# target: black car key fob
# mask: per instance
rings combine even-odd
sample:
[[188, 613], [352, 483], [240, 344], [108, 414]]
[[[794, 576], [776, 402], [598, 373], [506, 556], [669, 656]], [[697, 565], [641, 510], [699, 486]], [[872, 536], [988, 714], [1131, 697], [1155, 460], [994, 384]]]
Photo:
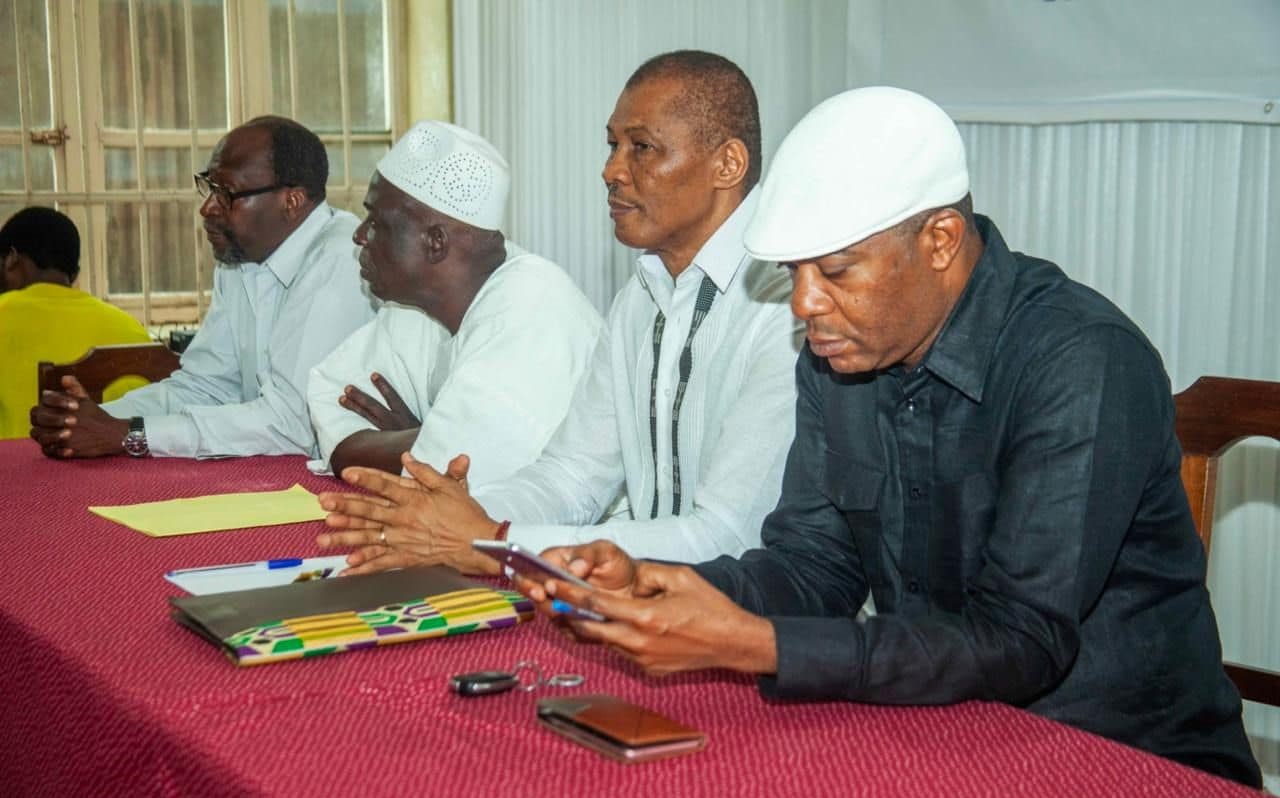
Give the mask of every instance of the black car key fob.
[[450, 689], [462, 696], [475, 696], [502, 693], [513, 689], [521, 684], [517, 673], [501, 671], [478, 671], [455, 675], [450, 678]]

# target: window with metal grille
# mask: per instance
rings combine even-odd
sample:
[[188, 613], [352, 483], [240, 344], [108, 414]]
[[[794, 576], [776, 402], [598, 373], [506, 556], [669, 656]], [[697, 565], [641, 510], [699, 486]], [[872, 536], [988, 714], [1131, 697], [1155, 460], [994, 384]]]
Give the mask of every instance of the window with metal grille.
[[376, 162], [404, 127], [401, 18], [405, 12], [400, 0], [6, 0], [0, 4], [0, 210], [0, 221], [27, 204], [55, 205], [75, 220], [83, 239], [81, 287], [132, 312], [147, 325], [198, 321], [208, 303], [214, 265], [200, 225], [192, 174], [204, 169], [213, 146], [229, 129], [255, 116], [272, 113], [292, 117], [321, 135], [330, 156], [329, 203], [357, 211]]

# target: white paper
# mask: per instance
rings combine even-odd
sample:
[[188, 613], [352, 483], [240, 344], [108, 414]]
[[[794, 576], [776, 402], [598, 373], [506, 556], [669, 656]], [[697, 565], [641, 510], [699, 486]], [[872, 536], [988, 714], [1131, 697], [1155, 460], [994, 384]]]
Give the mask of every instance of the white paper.
[[283, 585], [312, 578], [332, 578], [347, 567], [346, 555], [329, 556], [303, 559], [300, 565], [270, 569], [265, 561], [227, 567], [216, 566], [205, 566], [210, 570], [202, 570], [199, 565], [193, 569], [179, 569], [165, 574], [165, 579], [193, 595], [201, 595]]

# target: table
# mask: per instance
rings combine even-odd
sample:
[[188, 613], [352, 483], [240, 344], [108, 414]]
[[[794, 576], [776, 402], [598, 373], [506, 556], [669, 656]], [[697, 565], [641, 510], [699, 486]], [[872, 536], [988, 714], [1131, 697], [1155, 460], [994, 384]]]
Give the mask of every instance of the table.
[[[31, 441], [1, 441], [4, 583], [0, 590], [0, 791], [7, 795], [530, 795], [706, 796], [731, 795], [1039, 795], [1212, 796], [1257, 795], [1232, 783], [1004, 705], [976, 702], [937, 708], [893, 708], [844, 703], [772, 704], [759, 697], [751, 679], [719, 672], [650, 679], [603, 649], [565, 642], [543, 619], [512, 628], [246, 669], [234, 667], [220, 652], [168, 618], [166, 597], [179, 592], [160, 577], [166, 569], [314, 553], [319, 522], [155, 540], [86, 512], [85, 507], [244, 490], [277, 490], [298, 483], [316, 492], [337, 485], [335, 479], [309, 475], [300, 456], [209, 461], [116, 458], [73, 462], [47, 461]], [[445, 690], [449, 674], [534, 659], [548, 672], [581, 672], [586, 691], [611, 693], [660, 711], [708, 733], [708, 749], [691, 757], [637, 765], [619, 765], [539, 728], [533, 715], [537, 692], [464, 699]]]

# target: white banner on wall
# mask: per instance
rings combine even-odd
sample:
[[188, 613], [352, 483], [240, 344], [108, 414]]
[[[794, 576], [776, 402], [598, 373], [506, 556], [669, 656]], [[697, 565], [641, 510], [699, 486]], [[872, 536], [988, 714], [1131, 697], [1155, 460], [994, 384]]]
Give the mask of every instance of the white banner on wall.
[[1188, 120], [1280, 124], [1280, 0], [851, 0], [849, 18], [850, 70], [860, 84], [888, 84], [916, 90], [940, 103], [957, 121], [1039, 123], [1117, 120]]

